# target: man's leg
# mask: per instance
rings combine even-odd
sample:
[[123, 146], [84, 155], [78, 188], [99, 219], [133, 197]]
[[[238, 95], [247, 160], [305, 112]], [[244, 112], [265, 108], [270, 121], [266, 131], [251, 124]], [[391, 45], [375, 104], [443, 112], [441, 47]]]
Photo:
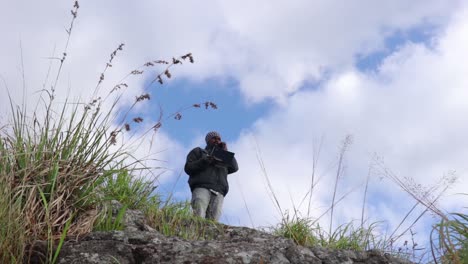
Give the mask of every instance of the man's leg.
[[207, 214], [206, 218], [218, 221], [222, 213], [222, 209], [224, 198], [225, 197], [221, 194], [218, 195], [211, 193], [211, 197], [207, 210]]
[[192, 198], [191, 202], [192, 208], [194, 214], [203, 218], [205, 218], [208, 206], [210, 202], [210, 199], [211, 193], [208, 189], [202, 188], [195, 188], [192, 193]]

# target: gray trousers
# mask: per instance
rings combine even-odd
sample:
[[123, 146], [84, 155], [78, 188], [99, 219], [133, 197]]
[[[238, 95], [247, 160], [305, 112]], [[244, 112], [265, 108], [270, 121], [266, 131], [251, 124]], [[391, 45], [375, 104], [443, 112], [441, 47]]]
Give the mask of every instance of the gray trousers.
[[218, 221], [220, 217], [222, 212], [222, 208], [224, 197], [223, 195], [219, 193], [217, 194], [209, 189], [203, 188], [195, 188], [192, 192], [192, 198], [191, 203], [194, 214], [201, 217], [213, 220]]

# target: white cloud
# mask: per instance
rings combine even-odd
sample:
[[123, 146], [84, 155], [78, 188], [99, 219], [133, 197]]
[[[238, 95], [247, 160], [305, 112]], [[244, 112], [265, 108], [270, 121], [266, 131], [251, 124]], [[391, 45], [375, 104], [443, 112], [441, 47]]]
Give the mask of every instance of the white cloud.
[[[242, 135], [235, 146], [241, 170], [230, 178], [240, 182], [243, 195], [247, 202], [255, 224], [261, 226], [275, 221], [275, 206], [265, 194], [266, 184], [256, 157], [252, 135], [258, 141], [269, 179], [284, 210], [292, 211], [291, 198], [303, 216], [307, 211], [306, 206], [299, 207], [300, 201], [310, 188], [313, 154], [317, 149], [317, 140], [325, 137], [317, 173], [321, 180], [314, 189], [313, 217], [317, 217], [330, 206], [333, 192], [340, 143], [346, 134], [353, 134], [354, 142], [345, 156], [346, 170], [338, 184], [338, 196], [344, 195], [349, 190], [359, 187], [335, 208], [336, 222], [360, 219], [365, 180], [374, 152], [385, 158], [385, 165], [408, 183], [413, 181], [429, 188], [441, 177], [455, 170], [459, 180], [447, 193], [451, 194], [467, 192], [468, 186], [466, 162], [468, 143], [464, 136], [468, 130], [468, 107], [467, 94], [468, 80], [465, 63], [468, 53], [464, 47], [468, 44], [468, 22], [465, 10], [452, 18], [449, 26], [436, 37], [434, 46], [429, 48], [422, 44], [406, 44], [384, 61], [378, 71], [373, 73], [362, 73], [355, 70], [345, 70], [333, 76], [316, 90], [302, 90], [288, 98], [285, 104], [255, 124], [248, 133]], [[391, 227], [395, 227], [415, 201], [388, 178], [380, 179], [375, 173], [371, 180], [368, 215], [373, 221], [388, 220]], [[226, 201], [226, 214], [242, 217], [241, 222], [248, 223], [240, 192], [235, 184]], [[440, 207], [448, 211], [459, 210], [467, 204], [466, 197], [458, 195], [445, 195], [440, 202]]]
[[[242, 91], [249, 100], [256, 101], [271, 98], [281, 101], [289, 94], [297, 90], [306, 79], [319, 79], [324, 70], [338, 70], [353, 65], [356, 54], [365, 54], [382, 48], [385, 37], [397, 30], [405, 30], [428, 22], [438, 25], [444, 25], [447, 17], [458, 5], [458, 1], [393, 1], [386, 3], [362, 0], [355, 3], [343, 3], [339, 1], [297, 1], [254, 2], [244, 1], [229, 2], [207, 1], [201, 3], [190, 2], [178, 4], [161, 1], [141, 1], [137, 4], [119, 1], [82, 2], [79, 11], [69, 48], [61, 85], [57, 92], [64, 96], [69, 86], [73, 95], [92, 91], [111, 51], [121, 42], [126, 43], [125, 50], [115, 59], [114, 68], [107, 73], [105, 86], [109, 91], [126, 73], [149, 60], [162, 59], [192, 51], [197, 62], [194, 66], [177, 69], [178, 74], [196, 79], [209, 78], [215, 76], [230, 76], [240, 81]], [[51, 56], [56, 43], [55, 56], [60, 57], [66, 40], [65, 30], [68, 26], [70, 3], [30, 3], [15, 2], [2, 5], [0, 12], [3, 38], [0, 54], [3, 62], [0, 71], [13, 91], [20, 84], [22, 79], [19, 69], [21, 60], [18, 42], [22, 41], [26, 80], [30, 91], [40, 90], [47, 71], [48, 60], [43, 58]], [[141, 91], [140, 82], [133, 83], [132, 90], [136, 95]]]
[[[239, 76], [245, 81], [241, 88], [248, 98], [255, 101], [267, 97], [280, 98], [297, 89], [304, 80], [311, 78], [320, 78], [323, 70], [337, 70], [348, 67], [354, 63], [354, 56], [382, 49], [385, 37], [398, 30], [403, 31], [430, 21], [437, 25], [445, 22], [444, 15], [451, 11], [455, 2], [450, 3], [438, 1], [424, 2], [416, 2], [394, 1], [385, 3], [372, 1], [347, 2], [337, 1], [237, 1], [235, 2], [224, 2], [224, 10], [229, 26], [240, 36], [239, 41], [247, 42], [250, 49], [249, 56], [249, 65], [256, 66], [241, 69]], [[259, 92], [257, 86], [254, 91], [252, 84], [265, 84]], [[273, 80], [275, 85], [267, 84], [265, 80]], [[248, 79], [243, 79], [246, 74]], [[257, 79], [256, 83], [251, 79]]]

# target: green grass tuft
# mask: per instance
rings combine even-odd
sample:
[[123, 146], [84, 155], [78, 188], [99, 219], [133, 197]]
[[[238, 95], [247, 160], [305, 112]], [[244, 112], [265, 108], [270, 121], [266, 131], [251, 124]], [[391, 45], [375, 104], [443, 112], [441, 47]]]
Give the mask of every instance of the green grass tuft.
[[355, 228], [352, 222], [338, 227], [331, 233], [327, 233], [324, 228], [320, 226], [317, 222], [307, 218], [301, 218], [296, 216], [290, 217], [287, 213], [281, 223], [277, 226], [273, 228], [273, 234], [292, 239], [297, 244], [305, 246], [320, 246], [335, 249], [364, 250], [379, 248], [383, 245], [382, 240], [377, 238], [373, 231], [377, 224], [375, 223], [366, 228], [359, 227]]
[[444, 216], [438, 225], [435, 225], [431, 236], [437, 235], [431, 239], [432, 254], [435, 262], [444, 263], [450, 263], [461, 264], [468, 263], [468, 215], [461, 213], [454, 213], [449, 216]]
[[191, 210], [190, 202], [169, 202], [160, 208], [155, 206], [147, 208], [146, 215], [150, 226], [154, 228], [158, 231], [167, 236], [175, 236], [190, 240], [204, 240], [213, 239], [223, 234], [221, 225], [209, 220], [194, 216]]

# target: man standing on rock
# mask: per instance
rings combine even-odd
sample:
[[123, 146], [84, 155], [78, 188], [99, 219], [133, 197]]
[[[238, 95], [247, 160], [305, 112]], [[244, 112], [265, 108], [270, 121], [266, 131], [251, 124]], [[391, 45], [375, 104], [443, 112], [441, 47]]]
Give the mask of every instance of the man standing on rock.
[[[194, 214], [201, 217], [218, 221], [221, 215], [224, 197], [228, 192], [229, 188], [227, 175], [238, 171], [238, 165], [236, 160], [233, 156], [233, 152], [228, 152], [226, 143], [221, 141], [221, 135], [217, 132], [213, 131], [206, 134], [205, 140], [207, 145], [204, 149], [197, 147], [190, 151], [187, 158], [184, 170], [190, 176], [188, 181], [192, 194], [192, 198], [191, 203]], [[216, 157], [216, 152], [223, 156], [222, 158]]]

